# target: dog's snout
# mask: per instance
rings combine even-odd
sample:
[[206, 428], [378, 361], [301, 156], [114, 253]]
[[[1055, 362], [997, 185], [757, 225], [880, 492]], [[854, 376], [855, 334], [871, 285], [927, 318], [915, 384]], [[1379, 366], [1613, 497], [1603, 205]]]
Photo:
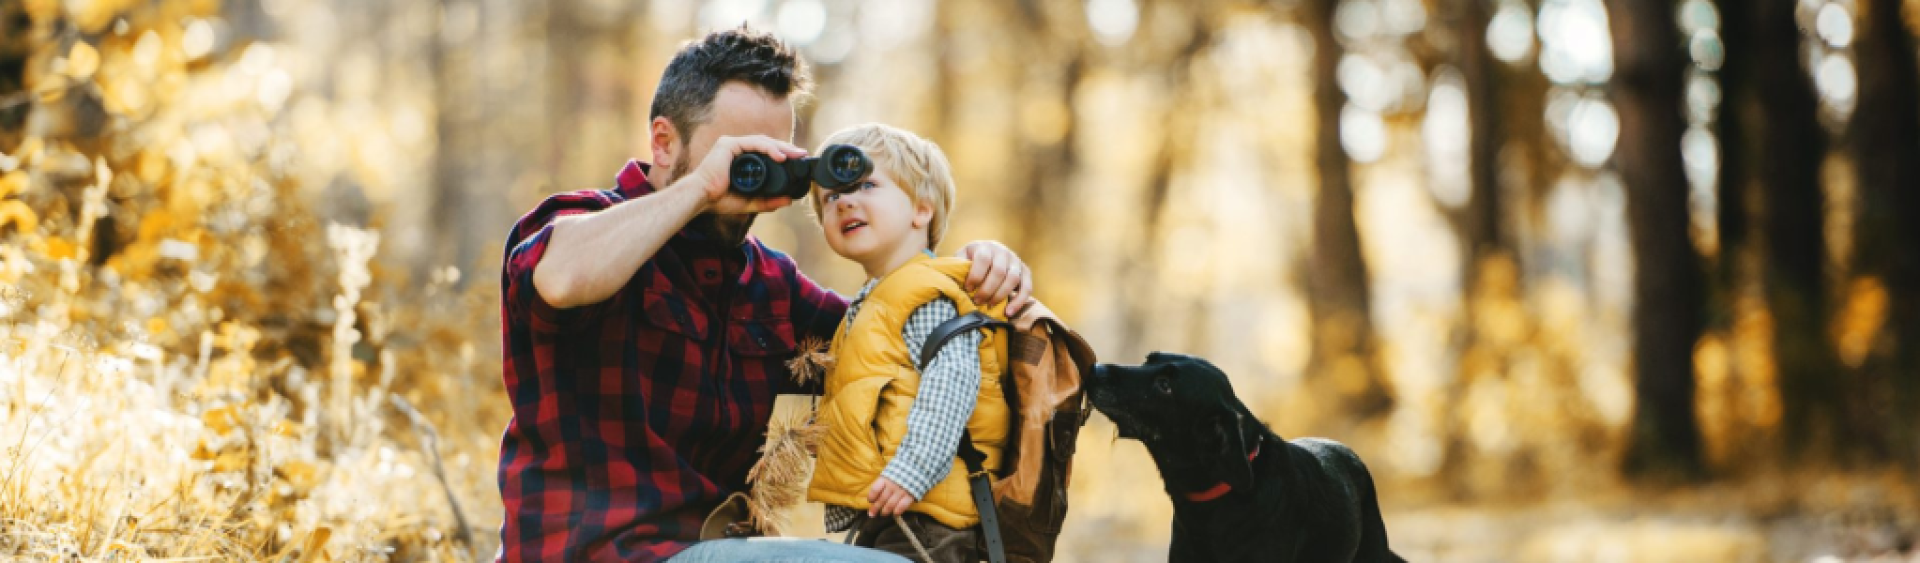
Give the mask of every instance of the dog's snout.
[[1109, 377], [1107, 364], [1095, 364], [1088, 378], [1088, 384], [1093, 385], [1104, 384], [1106, 379]]

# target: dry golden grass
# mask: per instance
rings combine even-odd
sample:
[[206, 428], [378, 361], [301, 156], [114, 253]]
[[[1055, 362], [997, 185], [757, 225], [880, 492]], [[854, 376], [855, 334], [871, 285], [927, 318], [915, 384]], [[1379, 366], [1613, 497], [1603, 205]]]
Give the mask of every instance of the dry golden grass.
[[[220, 3], [208, 0], [0, 0], [0, 22], [30, 21], [28, 33], [0, 33], [0, 56], [28, 52], [22, 90], [0, 82], [0, 560], [472, 560], [492, 554], [501, 510], [493, 479], [499, 434], [509, 409], [499, 378], [497, 301], [484, 274], [465, 290], [458, 269], [439, 268], [424, 276], [382, 264], [382, 215], [351, 225], [329, 223], [310, 203], [330, 186], [300, 183], [301, 147], [335, 147], [333, 168], [392, 177], [375, 132], [346, 127], [386, 125], [375, 111], [297, 111], [308, 92], [293, 91], [270, 46], [211, 32]], [[1612, 477], [1633, 402], [1621, 344], [1625, 311], [1603, 307], [1573, 279], [1522, 280], [1516, 263], [1492, 262], [1467, 302], [1479, 342], [1461, 353], [1458, 369], [1400, 360], [1393, 370], [1402, 401], [1393, 422], [1340, 434], [1376, 467], [1397, 548], [1414, 560], [1919, 560], [1920, 505], [1912, 472], [1748, 478], [1681, 495], [1624, 489]], [[1144, 450], [1098, 420], [1082, 437], [1062, 561], [1163, 561], [1172, 507]], [[1775, 323], [1758, 296], [1741, 291], [1728, 330], [1707, 336], [1696, 349], [1705, 444], [1712, 465], [1737, 476], [1754, 471], [1782, 417], [1771, 348]], [[804, 535], [820, 529], [818, 506], [778, 511], [802, 498], [804, 426], [784, 418], [753, 478], [771, 484], [754, 500], [768, 527]], [[1350, 416], [1286, 379], [1233, 370], [1255, 411], [1286, 435], [1322, 433]], [[1130, 288], [1171, 288], [1163, 314], [1201, 301], [1185, 292], [1263, 282], [1265, 264], [1181, 253], [1157, 264], [1160, 281]], [[1876, 279], [1850, 284], [1832, 332], [1844, 362], [1859, 362], [1885, 323], [1887, 292]], [[1262, 364], [1287, 372], [1306, 347], [1305, 330], [1262, 330], [1254, 342]], [[1412, 314], [1386, 356], [1416, 359], [1420, 338], [1455, 330], [1450, 312]], [[1371, 230], [1379, 248], [1401, 248], [1374, 279], [1415, 278], [1446, 253], [1422, 253]], [[1230, 222], [1180, 206], [1187, 196], [1147, 215], [1175, 217], [1168, 232], [1208, 232]], [[1138, 339], [1155, 346], [1180, 346], [1193, 323], [1157, 319]], [[1107, 292], [1058, 266], [1046, 284], [1060, 297]], [[1123, 100], [1115, 71], [1099, 70], [1083, 87], [1087, 100]], [[802, 377], [819, 377], [830, 358], [811, 351], [793, 364]], [[1303, 102], [1267, 112], [1280, 121], [1305, 111]], [[1053, 245], [1072, 255], [1052, 262], [1079, 265], [1078, 245]], [[1100, 221], [1101, 228], [1132, 230], [1127, 221]]]
[[270, 96], [273, 70], [238, 63], [248, 45], [193, 46], [195, 18], [218, 8], [216, 2], [27, 2], [22, 9], [32, 25], [24, 95], [6, 97], [27, 116], [22, 127], [0, 129], [0, 476], [0, 559], [78, 560], [467, 560], [491, 557], [500, 511], [492, 474], [507, 407], [490, 346], [497, 328], [487, 287], [460, 290], [457, 271], [443, 268], [422, 284], [379, 265], [379, 231], [322, 221], [285, 168], [289, 153], [282, 100]]

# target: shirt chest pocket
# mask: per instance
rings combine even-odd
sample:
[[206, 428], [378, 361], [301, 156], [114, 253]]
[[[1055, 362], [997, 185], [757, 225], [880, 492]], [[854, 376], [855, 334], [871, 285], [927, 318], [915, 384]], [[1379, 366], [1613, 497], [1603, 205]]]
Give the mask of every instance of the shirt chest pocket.
[[791, 355], [796, 348], [795, 328], [789, 316], [760, 316], [733, 319], [727, 328], [727, 342], [730, 352], [737, 355], [758, 357]]
[[649, 289], [643, 295], [643, 315], [649, 325], [697, 341], [705, 341], [709, 328], [709, 320], [706, 313], [683, 297], [664, 291]]

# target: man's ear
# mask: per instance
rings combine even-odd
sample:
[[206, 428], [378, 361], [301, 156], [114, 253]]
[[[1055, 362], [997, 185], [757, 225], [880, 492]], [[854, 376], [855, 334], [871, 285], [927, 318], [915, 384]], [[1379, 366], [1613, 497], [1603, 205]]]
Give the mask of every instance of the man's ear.
[[685, 147], [685, 143], [680, 133], [669, 118], [663, 116], [653, 117], [649, 127], [649, 143], [652, 156], [652, 163], [656, 166], [675, 166], [677, 158], [683, 157], [682, 153]]
[[1248, 415], [1232, 405], [1226, 405], [1213, 424], [1215, 434], [1218, 438], [1219, 450], [1212, 465], [1215, 479], [1238, 490], [1246, 490], [1253, 485], [1254, 474], [1252, 458], [1259, 445], [1259, 434], [1249, 428], [1250, 421]]

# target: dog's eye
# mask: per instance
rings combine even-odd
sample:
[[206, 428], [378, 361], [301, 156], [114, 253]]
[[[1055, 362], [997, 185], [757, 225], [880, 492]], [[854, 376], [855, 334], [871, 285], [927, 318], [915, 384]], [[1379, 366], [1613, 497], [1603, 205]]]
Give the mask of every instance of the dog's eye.
[[1173, 392], [1171, 385], [1170, 379], [1164, 376], [1154, 377], [1153, 384], [1155, 390], [1164, 395], [1171, 395]]

